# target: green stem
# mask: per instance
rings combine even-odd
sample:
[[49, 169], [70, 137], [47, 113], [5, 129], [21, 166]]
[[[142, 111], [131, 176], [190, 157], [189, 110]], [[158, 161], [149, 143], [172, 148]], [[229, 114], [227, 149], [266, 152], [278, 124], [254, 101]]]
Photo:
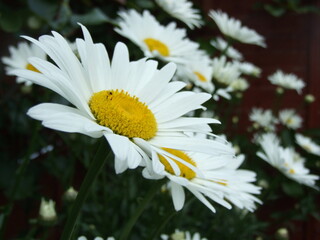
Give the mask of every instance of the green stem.
[[61, 240], [69, 240], [71, 237], [75, 228], [76, 221], [79, 215], [82, 206], [88, 195], [90, 189], [96, 178], [103, 167], [106, 159], [109, 158], [112, 153], [112, 151], [110, 151], [107, 157], [104, 157], [106, 150], [105, 141], [104, 141], [102, 142], [101, 142], [97, 152], [93, 160], [90, 165], [87, 173], [80, 188], [79, 192], [69, 215], [63, 232], [61, 238]]
[[160, 226], [157, 226], [152, 235], [153, 236], [148, 239], [156, 240], [154, 239], [158, 239], [159, 236], [163, 229], [171, 219], [171, 218], [177, 214], [177, 211], [174, 210], [170, 212], [162, 219]]
[[133, 227], [144, 210], [155, 195], [159, 190], [159, 187], [162, 186], [163, 182], [163, 181], [159, 180], [161, 181], [157, 181], [150, 189], [138, 208], [137, 208], [135, 212], [131, 217], [127, 223], [119, 239], [120, 240], [124, 240], [128, 239], [128, 237]]

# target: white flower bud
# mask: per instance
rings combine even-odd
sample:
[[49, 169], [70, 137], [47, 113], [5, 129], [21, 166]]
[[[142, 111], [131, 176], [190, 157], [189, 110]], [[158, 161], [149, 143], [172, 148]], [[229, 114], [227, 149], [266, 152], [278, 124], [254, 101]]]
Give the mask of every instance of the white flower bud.
[[55, 209], [55, 202], [52, 200], [46, 201], [46, 200], [42, 198], [41, 201], [39, 213], [40, 219], [45, 222], [53, 222], [57, 219], [57, 215]]

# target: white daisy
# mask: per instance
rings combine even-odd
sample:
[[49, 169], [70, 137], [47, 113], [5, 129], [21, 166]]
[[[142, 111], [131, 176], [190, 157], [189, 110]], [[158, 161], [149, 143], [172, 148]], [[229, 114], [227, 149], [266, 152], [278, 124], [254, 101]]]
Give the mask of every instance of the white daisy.
[[[214, 213], [216, 210], [207, 199], [208, 198], [229, 209], [232, 209], [231, 203], [242, 209], [246, 209], [252, 212], [255, 208], [255, 202], [261, 203], [261, 201], [251, 194], [260, 194], [260, 188], [251, 183], [256, 180], [256, 174], [250, 171], [237, 169], [245, 158], [242, 156], [234, 157], [234, 149], [228, 144], [224, 142], [224, 147], [230, 150], [222, 154], [217, 152], [211, 155], [179, 150], [170, 148], [170, 139], [168, 139], [166, 148], [158, 149], [156, 153], [153, 149], [149, 149], [154, 156], [152, 161], [146, 162], [146, 167], [143, 172], [144, 177], [150, 179], [158, 179], [166, 177], [170, 180], [169, 185], [174, 206], [177, 211], [183, 207], [185, 199], [184, 187], [187, 189]], [[199, 169], [199, 172], [195, 172], [193, 168]], [[184, 163], [180, 160], [184, 160]]]
[[225, 56], [226, 55], [231, 58], [237, 60], [241, 60], [243, 59], [243, 55], [237, 50], [231, 46], [229, 46], [227, 42], [223, 39], [219, 37], [217, 39], [210, 41], [210, 44], [214, 47], [222, 52], [225, 52]]
[[303, 119], [298, 115], [294, 109], [284, 109], [280, 111], [279, 112], [279, 119], [282, 124], [287, 127], [293, 129], [297, 129], [301, 127]]
[[233, 90], [234, 91], [244, 91], [248, 89], [249, 88], [249, 84], [247, 80], [243, 78], [242, 79], [241, 77], [233, 81], [230, 85], [230, 86]]
[[129, 39], [140, 47], [146, 57], [157, 57], [165, 61], [179, 63], [185, 63], [187, 59], [192, 59], [194, 51], [197, 51], [199, 45], [198, 44], [187, 39], [186, 34], [186, 30], [177, 28], [175, 23], [171, 23], [166, 26], [160, 25], [158, 21], [146, 10], [141, 14], [132, 9], [127, 11], [122, 11], [119, 13], [120, 19], [118, 23], [119, 27], [114, 30], [119, 33], [119, 34]]
[[201, 19], [201, 15], [199, 14], [199, 10], [192, 8], [192, 3], [186, 0], [156, 0], [157, 4], [165, 11], [173, 17], [178, 19], [185, 23], [190, 29], [194, 29], [192, 28], [197, 27], [199, 28], [203, 23]]
[[263, 127], [265, 130], [270, 131], [274, 131], [275, 129], [275, 124], [279, 123], [278, 122], [277, 119], [273, 116], [272, 111], [268, 109], [264, 110], [260, 108], [253, 108], [249, 116], [249, 118], [253, 123], [259, 127]]
[[214, 91], [215, 87], [213, 83], [212, 84], [212, 79], [213, 69], [211, 63], [211, 59], [205, 54], [196, 54], [193, 59], [182, 65], [178, 65], [177, 75], [182, 79], [187, 79], [197, 86], [200, 87], [210, 93]]
[[217, 82], [218, 82], [227, 86], [228, 86], [234, 81], [238, 79], [240, 75], [241, 74], [237, 65], [232, 63], [233, 62], [227, 62], [226, 56], [222, 56], [218, 58], [214, 58], [212, 62], [213, 70], [213, 76]]
[[221, 32], [225, 35], [230, 37], [243, 43], [259, 45], [258, 46], [266, 47], [265, 41], [264, 38], [255, 31], [246, 27], [247, 26], [242, 26], [241, 22], [238, 20], [228, 16], [228, 15], [220, 10], [216, 11], [212, 10], [209, 12], [209, 16], [214, 20], [218, 27]]
[[304, 149], [306, 151], [315, 155], [320, 156], [320, 146], [313, 141], [312, 140], [311, 138], [304, 136], [300, 134], [296, 134], [295, 137], [295, 139], [298, 145]]
[[[10, 56], [8, 57], [2, 57], [2, 62], [6, 65], [5, 70], [7, 75], [14, 75], [11, 71], [18, 69], [27, 69], [29, 70], [38, 72], [38, 68], [37, 70], [28, 60], [29, 57], [37, 57], [41, 59], [46, 59], [46, 55], [44, 51], [40, 48], [37, 46], [33, 44], [29, 44], [25, 42], [20, 42], [17, 47], [10, 46], [9, 49]], [[17, 77], [17, 82], [20, 83], [25, 83], [25, 84], [30, 86], [31, 82], [26, 80], [26, 79], [19, 77]]]
[[302, 79], [299, 78], [295, 75], [291, 73], [289, 74], [284, 73], [280, 69], [273, 74], [268, 77], [268, 80], [273, 84], [287, 89], [291, 89], [295, 90], [300, 94], [301, 94], [301, 90], [305, 87], [305, 84]]
[[233, 63], [238, 64], [239, 71], [244, 74], [253, 76], [258, 77], [260, 77], [261, 73], [261, 69], [253, 64], [249, 62], [236, 62], [236, 61]]
[[[42, 103], [30, 109], [28, 115], [42, 122], [44, 126], [60, 131], [81, 133], [96, 138], [104, 136], [110, 144], [115, 156], [115, 166], [117, 174], [129, 168], [135, 168], [147, 158], [137, 142], [143, 142], [151, 148], [153, 144], [150, 140], [157, 139], [156, 147], [163, 142], [165, 143], [168, 136], [176, 136], [170, 140], [176, 139], [178, 146], [185, 150], [197, 150], [199, 143], [202, 147], [201, 151], [208, 152], [215, 152], [216, 143], [203, 141], [201, 145], [197, 139], [184, 137], [183, 132], [195, 131], [206, 132], [211, 130], [207, 123], [218, 123], [218, 120], [180, 117], [188, 112], [202, 107], [202, 103], [210, 98], [211, 94], [187, 92], [177, 92], [186, 85], [181, 82], [169, 82], [175, 71], [175, 64], [170, 63], [158, 71], [156, 61], [143, 59], [135, 62], [130, 62], [127, 47], [120, 42], [116, 45], [111, 64], [105, 48], [103, 44], [94, 44], [87, 29], [82, 26], [84, 39], [77, 39], [77, 47], [80, 59], [73, 53], [69, 45], [63, 37], [54, 31], [52, 36], [40, 36], [39, 41], [26, 37], [40, 47], [48, 54], [55, 64], [36, 58], [31, 58], [30, 62], [42, 73], [24, 70], [16, 70], [16, 74], [54, 91], [62, 96], [71, 103], [74, 107], [51, 103]], [[225, 150], [220, 146], [216, 146], [223, 152]]]
[[207, 238], [202, 238], [199, 233], [194, 233], [193, 235], [188, 231], [186, 231], [184, 232], [177, 229], [176, 228], [175, 232], [170, 235], [170, 236], [165, 234], [161, 234], [161, 239], [164, 240], [207, 240]]
[[310, 171], [304, 165], [305, 160], [291, 148], [284, 148], [280, 146], [280, 142], [276, 135], [272, 133], [268, 133], [261, 136], [258, 140], [264, 152], [258, 152], [257, 155], [271, 165], [279, 170], [285, 175], [289, 178], [301, 184], [307, 185], [307, 186], [315, 188], [315, 181], [319, 179], [319, 177], [315, 175], [309, 174]]

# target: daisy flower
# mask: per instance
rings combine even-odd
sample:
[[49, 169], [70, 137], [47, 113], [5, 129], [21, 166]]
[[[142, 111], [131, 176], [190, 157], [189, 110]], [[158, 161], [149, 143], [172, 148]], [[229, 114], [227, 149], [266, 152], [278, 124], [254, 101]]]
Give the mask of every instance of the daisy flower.
[[315, 181], [319, 179], [319, 177], [315, 175], [310, 174], [309, 168], [308, 170], [304, 165], [305, 160], [297, 153], [291, 148], [284, 148], [280, 146], [280, 142], [276, 135], [272, 133], [267, 133], [258, 138], [258, 141], [262, 148], [263, 152], [258, 152], [257, 155], [261, 158], [280, 171], [286, 176], [291, 179], [301, 184], [307, 185], [307, 186], [315, 188]]
[[210, 41], [210, 44], [214, 47], [222, 52], [226, 51], [225, 52], [225, 55], [233, 59], [237, 60], [241, 60], [243, 59], [243, 55], [237, 50], [231, 46], [228, 46], [228, 43], [223, 39], [219, 37], [217, 39]]
[[298, 115], [297, 115], [295, 110], [293, 109], [284, 109], [279, 112], [279, 119], [282, 124], [287, 127], [293, 129], [297, 129], [301, 127], [303, 119]]
[[[29, 57], [37, 57], [41, 59], [46, 59], [46, 55], [44, 51], [40, 48], [37, 46], [33, 44], [29, 44], [25, 42], [20, 42], [17, 47], [11, 46], [9, 48], [10, 57], [2, 57], [2, 62], [6, 65], [5, 70], [7, 75], [15, 75], [11, 72], [17, 69], [27, 69], [32, 71], [39, 72], [39, 70], [32, 65], [28, 60]], [[17, 82], [20, 83], [24, 83], [27, 85], [31, 85], [32, 83], [21, 77], [17, 77]]]
[[227, 86], [228, 86], [234, 81], [239, 78], [241, 74], [237, 65], [232, 63], [233, 62], [227, 62], [226, 56], [222, 56], [218, 58], [214, 58], [212, 62], [213, 70], [213, 76], [217, 82], [218, 82]]
[[300, 134], [296, 134], [295, 137], [295, 139], [298, 145], [304, 149], [306, 151], [315, 155], [320, 156], [320, 146], [313, 141], [312, 140], [311, 138], [304, 136]]
[[165, 234], [161, 234], [161, 239], [164, 240], [207, 240], [207, 238], [202, 238], [199, 233], [196, 233], [192, 235], [189, 231], [184, 232], [177, 229], [176, 228], [175, 232], [170, 235], [170, 236]]
[[217, 25], [220, 31], [225, 35], [239, 41], [243, 43], [259, 45], [258, 46], [266, 47], [265, 41], [264, 38], [255, 31], [246, 27], [247, 26], [242, 26], [242, 23], [238, 20], [228, 16], [227, 14], [219, 10], [217, 11], [211, 10], [209, 13], [209, 17], [211, 17]]
[[249, 84], [247, 80], [243, 78], [239, 78], [235, 80], [230, 84], [230, 86], [234, 91], [244, 91], [249, 88]]
[[[234, 158], [234, 149], [228, 144], [224, 142], [224, 146], [229, 149], [229, 153], [222, 153], [206, 154], [187, 151], [183, 151], [171, 148], [170, 147], [172, 140], [168, 139], [167, 146], [155, 152], [151, 149], [149, 149], [154, 157], [152, 161], [146, 161], [146, 167], [143, 172], [143, 176], [148, 179], [160, 179], [165, 177], [169, 179], [169, 185], [174, 206], [177, 211], [183, 208], [185, 198], [184, 187], [188, 190], [213, 212], [216, 211], [207, 198], [229, 209], [232, 209], [231, 203], [242, 209], [246, 209], [252, 212], [255, 208], [255, 202], [260, 203], [262, 202], [251, 194], [260, 194], [260, 188], [252, 184], [256, 179], [256, 174], [250, 171], [237, 169], [245, 158], [242, 155]], [[199, 172], [194, 172], [193, 167], [199, 170]], [[196, 139], [202, 140], [200, 137]], [[218, 139], [216, 142], [222, 141]]]
[[289, 74], [287, 74], [280, 70], [278, 70], [273, 74], [268, 77], [268, 79], [272, 84], [288, 89], [296, 90], [299, 94], [301, 94], [301, 90], [305, 87], [305, 83], [299, 78], [295, 75], [291, 73]]
[[122, 11], [119, 13], [120, 19], [118, 23], [119, 27], [114, 30], [119, 33], [119, 34], [129, 39], [140, 47], [146, 57], [157, 57], [165, 61], [179, 63], [185, 63], [187, 59], [192, 59], [194, 51], [197, 51], [198, 47], [198, 43], [193, 42], [186, 38], [186, 30], [176, 28], [176, 23], [171, 23], [166, 26], [160, 25], [158, 21], [146, 10], [141, 14], [134, 10], [130, 10], [128, 11]]
[[37, 40], [25, 37], [43, 49], [55, 64], [36, 58], [31, 58], [30, 61], [41, 73], [25, 70], [15, 70], [16, 75], [27, 79], [52, 90], [59, 94], [71, 103], [74, 107], [51, 103], [43, 103], [33, 107], [28, 111], [28, 115], [42, 122], [45, 127], [66, 132], [81, 133], [96, 138], [104, 136], [109, 143], [115, 155], [115, 169], [118, 174], [128, 168], [136, 168], [146, 157], [138, 143], [143, 141], [145, 145], [152, 147], [153, 143], [149, 141], [157, 138], [157, 146], [162, 143], [166, 143], [167, 138], [174, 136], [171, 140], [177, 141], [175, 146], [185, 150], [200, 149], [205, 152], [225, 151], [222, 146], [213, 142], [201, 141], [184, 136], [183, 132], [206, 132], [211, 131], [207, 123], [219, 123], [215, 119], [192, 118], [181, 117], [194, 109], [204, 108], [200, 105], [210, 98], [211, 94], [187, 92], [178, 92], [186, 85], [181, 82], [169, 82], [174, 74], [176, 67], [174, 63], [170, 63], [158, 70], [156, 61], [143, 59], [133, 62], [129, 62], [129, 55], [127, 47], [122, 43], [118, 43], [115, 48], [111, 63], [106, 50], [103, 44], [94, 44], [87, 29], [82, 25], [84, 39], [77, 39], [77, 48], [80, 58], [75, 55], [66, 40], [58, 33], [52, 32], [53, 36], [42, 36]]
[[201, 17], [199, 13], [199, 10], [195, 9], [192, 8], [192, 3], [186, 0], [156, 0], [157, 4], [165, 11], [173, 17], [178, 19], [185, 23], [191, 30], [195, 27], [199, 28], [203, 23], [201, 19]]
[[260, 77], [261, 71], [261, 69], [253, 64], [249, 62], [235, 62], [237, 61], [233, 62], [238, 65], [239, 71], [243, 74], [249, 75], [257, 77]]
[[177, 74], [182, 79], [187, 79], [197, 86], [200, 87], [210, 93], [214, 91], [215, 87], [213, 83], [212, 82], [212, 78], [213, 70], [209, 56], [203, 53], [204, 54], [195, 54], [194, 58], [183, 65], [178, 65]]
[[265, 130], [270, 131], [274, 131], [275, 129], [275, 124], [279, 123], [278, 122], [277, 119], [273, 116], [272, 111], [268, 109], [269, 110], [264, 110], [260, 108], [253, 108], [249, 116], [249, 118], [253, 123], [259, 127], [263, 127]]

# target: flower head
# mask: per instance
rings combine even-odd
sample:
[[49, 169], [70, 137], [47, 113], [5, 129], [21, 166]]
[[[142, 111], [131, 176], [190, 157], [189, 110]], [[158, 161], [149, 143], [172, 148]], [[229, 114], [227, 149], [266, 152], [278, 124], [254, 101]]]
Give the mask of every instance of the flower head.
[[298, 115], [294, 109], [284, 109], [279, 112], [279, 119], [282, 124], [287, 127], [293, 129], [297, 129], [301, 127], [302, 125], [302, 118]]
[[164, 240], [207, 240], [207, 238], [202, 238], [199, 233], [194, 233], [193, 235], [188, 231], [186, 231], [184, 232], [177, 229], [176, 228], [175, 232], [170, 235], [170, 236], [165, 234], [161, 234], [161, 239]]
[[259, 45], [258, 46], [266, 47], [265, 41], [264, 38], [255, 31], [246, 27], [247, 26], [242, 26], [241, 22], [238, 20], [228, 16], [227, 14], [219, 10], [217, 11], [212, 10], [209, 12], [209, 16], [214, 20], [218, 27], [221, 32], [225, 35], [230, 37], [243, 43]]
[[225, 55], [233, 59], [237, 60], [241, 60], [243, 59], [243, 55], [237, 50], [231, 46], [229, 46], [227, 42], [223, 39], [220, 37], [217, 38], [217, 39], [210, 41], [210, 44], [214, 47], [222, 52], [225, 52]]
[[157, 4], [165, 11], [173, 17], [178, 19], [185, 23], [190, 29], [194, 29], [192, 28], [197, 27], [199, 28], [203, 23], [201, 19], [201, 17], [199, 13], [199, 10], [192, 8], [192, 4], [190, 1], [186, 0], [156, 0]]
[[274, 133], [268, 133], [261, 136], [258, 141], [262, 148], [264, 152], [258, 152], [257, 155], [261, 158], [280, 171], [286, 176], [291, 179], [301, 184], [307, 185], [307, 186], [315, 188], [315, 181], [319, 179], [319, 177], [315, 175], [310, 174], [309, 168], [308, 170], [304, 165], [305, 160], [297, 153], [291, 148], [284, 148], [280, 146], [280, 141]]
[[114, 30], [119, 33], [119, 34], [129, 39], [141, 48], [145, 56], [150, 57], [157, 57], [165, 61], [171, 61], [177, 63], [184, 63], [193, 57], [193, 53], [198, 50], [198, 43], [193, 42], [186, 38], [186, 30], [176, 28], [176, 23], [171, 23], [166, 26], [163, 26], [146, 10], [141, 14], [134, 10], [129, 10], [127, 11], [121, 11], [119, 14], [120, 18], [119, 23], [119, 27]]
[[289, 74], [283, 73], [280, 69], [273, 74], [268, 77], [269, 81], [273, 84], [287, 89], [291, 89], [296, 90], [300, 95], [302, 88], [306, 87], [305, 86], [305, 83], [295, 75], [291, 73]]
[[249, 116], [249, 119], [260, 127], [263, 127], [265, 130], [270, 131], [274, 131], [275, 129], [275, 125], [278, 121], [277, 120], [273, 115], [271, 110], [267, 109], [268, 110], [264, 110], [260, 108], [253, 108]]
[[[7, 75], [15, 75], [11, 72], [18, 69], [26, 69], [37, 72], [40, 71], [32, 65], [29, 61], [28, 59], [31, 57], [37, 57], [44, 60], [46, 59], [46, 55], [44, 51], [40, 48], [37, 46], [33, 44], [29, 44], [25, 42], [20, 42], [17, 47], [10, 46], [9, 48], [10, 56], [8, 57], [2, 57], [2, 62], [6, 65], [5, 70]], [[33, 84], [31, 82], [21, 77], [17, 77], [17, 82], [20, 83], [24, 83], [27, 85]]]
[[[30, 62], [42, 73], [24, 70], [16, 70], [16, 74], [52, 90], [59, 94], [71, 103], [74, 107], [51, 103], [43, 103], [33, 107], [28, 111], [28, 115], [40, 121], [46, 127], [66, 132], [81, 133], [96, 138], [104, 136], [110, 144], [115, 156], [115, 167], [117, 174], [129, 168], [136, 168], [140, 164], [144, 165], [143, 161], [148, 157], [144, 151], [145, 146], [152, 148], [156, 139], [156, 147], [165, 147], [167, 138], [174, 136], [177, 148], [184, 150], [196, 150], [196, 144], [189, 143], [198, 141], [189, 138], [183, 133], [188, 132], [207, 132], [212, 131], [207, 123], [218, 123], [217, 119], [181, 117], [185, 114], [196, 109], [203, 108], [201, 104], [210, 98], [211, 94], [187, 92], [177, 92], [186, 85], [181, 82], [170, 82], [176, 68], [175, 64], [171, 63], [158, 70], [156, 61], [143, 59], [130, 63], [127, 47], [121, 42], [116, 45], [111, 63], [105, 48], [103, 44], [94, 44], [87, 29], [82, 25], [84, 39], [77, 39], [77, 48], [80, 59], [74, 54], [66, 40], [59, 33], [53, 32], [53, 36], [42, 36], [38, 40], [27, 38], [47, 52], [54, 64], [38, 58], [31, 58]], [[209, 147], [202, 150], [206, 152], [215, 152], [215, 143], [211, 142]], [[187, 140], [189, 144], [184, 144]]]
[[45, 222], [53, 222], [57, 219], [57, 215], [55, 209], [55, 202], [52, 200], [46, 201], [46, 200], [42, 198], [41, 201], [39, 212], [40, 219]]
[[300, 134], [296, 134], [295, 137], [295, 139], [298, 145], [306, 151], [315, 155], [320, 156], [320, 146], [313, 141], [312, 140], [311, 138], [304, 136]]

